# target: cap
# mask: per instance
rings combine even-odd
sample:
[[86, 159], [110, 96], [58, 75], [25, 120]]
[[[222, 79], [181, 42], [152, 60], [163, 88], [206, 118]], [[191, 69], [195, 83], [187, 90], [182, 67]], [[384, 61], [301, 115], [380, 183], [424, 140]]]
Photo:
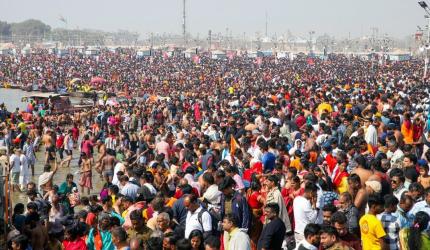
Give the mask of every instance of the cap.
[[428, 162], [424, 159], [421, 159], [417, 161], [418, 166], [428, 166]]

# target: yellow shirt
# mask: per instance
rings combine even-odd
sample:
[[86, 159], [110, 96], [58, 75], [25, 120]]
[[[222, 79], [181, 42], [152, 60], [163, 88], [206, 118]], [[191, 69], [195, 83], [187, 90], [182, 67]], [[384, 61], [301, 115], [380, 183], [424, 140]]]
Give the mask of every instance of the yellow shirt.
[[290, 162], [290, 167], [292, 167], [296, 168], [299, 173], [302, 169], [303, 169], [300, 161], [300, 158], [296, 158]]
[[385, 236], [386, 234], [383, 228], [383, 226], [380, 220], [379, 221], [375, 215], [367, 214], [366, 214], [360, 219], [359, 223], [360, 227], [362, 244], [363, 250], [381, 250], [381, 246], [379, 240], [381, 238]]

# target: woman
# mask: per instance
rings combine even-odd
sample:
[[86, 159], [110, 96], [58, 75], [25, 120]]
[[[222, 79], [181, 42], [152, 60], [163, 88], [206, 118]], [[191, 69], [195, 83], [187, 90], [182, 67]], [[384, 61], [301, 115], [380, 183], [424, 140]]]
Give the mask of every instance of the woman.
[[248, 204], [252, 211], [252, 227], [250, 230], [249, 234], [251, 242], [251, 249], [253, 250], [257, 249], [257, 245], [263, 226], [263, 225], [260, 219], [262, 215], [262, 208], [264, 204], [264, 199], [261, 193], [261, 185], [257, 178], [253, 174], [251, 183], [249, 188], [247, 196]]
[[288, 213], [289, 218], [291, 223], [292, 229], [294, 229], [294, 219], [293, 206], [293, 202], [295, 197], [300, 196], [304, 193], [304, 190], [301, 186], [301, 181], [299, 177], [298, 176], [294, 176], [291, 180], [290, 184], [291, 184], [289, 188], [283, 188], [281, 192], [281, 193], [285, 202]]
[[[284, 200], [278, 186], [279, 180], [277, 176], [275, 175], [271, 175], [267, 178], [266, 183], [267, 190], [268, 192], [266, 197], [266, 201], [265, 205], [269, 204], [270, 203], [277, 203], [280, 209], [279, 215], [279, 218], [284, 222], [286, 229], [287, 232], [291, 230], [290, 219], [289, 221], [288, 212]], [[266, 217], [265, 219], [265, 223], [266, 225], [269, 221]]]
[[197, 230], [193, 230], [190, 234], [189, 236], [189, 240], [191, 245], [191, 250], [203, 250], [204, 248], [203, 239], [203, 235], [201, 231]]
[[401, 230], [399, 234], [400, 242], [400, 246], [401, 250], [423, 250], [430, 249], [430, 237], [425, 231], [429, 223], [430, 217], [426, 212], [421, 211], [416, 214], [413, 226], [409, 228], [405, 228]]

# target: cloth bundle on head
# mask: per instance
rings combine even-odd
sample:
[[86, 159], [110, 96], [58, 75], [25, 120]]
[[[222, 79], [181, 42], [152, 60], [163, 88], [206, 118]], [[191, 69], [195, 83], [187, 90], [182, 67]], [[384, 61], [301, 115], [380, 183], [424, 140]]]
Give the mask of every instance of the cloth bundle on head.
[[380, 193], [382, 189], [381, 183], [375, 180], [370, 180], [372, 181], [367, 181], [366, 180], [365, 185], [370, 187], [375, 193]]

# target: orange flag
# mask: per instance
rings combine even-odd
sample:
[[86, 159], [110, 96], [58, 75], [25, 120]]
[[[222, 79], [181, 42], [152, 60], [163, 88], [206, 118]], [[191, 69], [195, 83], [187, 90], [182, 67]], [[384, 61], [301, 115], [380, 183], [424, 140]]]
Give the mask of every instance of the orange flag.
[[231, 135], [230, 140], [230, 154], [233, 158], [234, 157], [236, 150], [240, 148], [240, 146], [235, 139], [233, 135]]

